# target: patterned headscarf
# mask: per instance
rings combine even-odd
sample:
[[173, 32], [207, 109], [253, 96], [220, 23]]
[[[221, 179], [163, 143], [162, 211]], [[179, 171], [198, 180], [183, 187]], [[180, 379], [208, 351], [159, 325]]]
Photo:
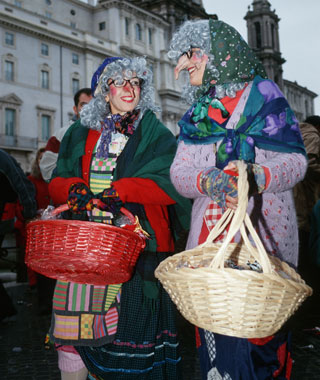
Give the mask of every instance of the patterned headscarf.
[[[205, 93], [214, 85], [217, 93], [220, 86], [224, 89], [233, 89], [238, 90], [240, 86], [247, 82], [252, 80], [257, 74], [263, 78], [267, 78], [265, 70], [262, 64], [240, 34], [231, 26], [219, 20], [209, 19], [210, 41], [210, 54], [209, 59], [212, 65], [207, 65], [204, 73], [202, 85], [196, 92], [196, 96], [199, 97]], [[220, 96], [215, 97], [220, 98]]]
[[[242, 159], [248, 162], [255, 162], [255, 147], [278, 152], [296, 152], [305, 154], [304, 148], [298, 126], [298, 122], [288, 103], [279, 89], [272, 81], [266, 81], [266, 73], [261, 63], [241, 36], [234, 28], [219, 20], [209, 20], [210, 36], [211, 41], [210, 52], [206, 52], [209, 57], [203, 78], [203, 82], [196, 92], [197, 100], [179, 122], [181, 129], [179, 139], [188, 144], [207, 144], [221, 142], [217, 155], [217, 166], [223, 169], [230, 160]], [[237, 91], [244, 88], [246, 82], [254, 82], [245, 108], [236, 126], [232, 129], [226, 129], [226, 122], [221, 125], [207, 115], [209, 107], [220, 109], [223, 117], [227, 118], [229, 114], [220, 100], [223, 96], [218, 96], [217, 91], [229, 96], [228, 91]], [[224, 92], [223, 88], [229, 90]]]
[[231, 26], [219, 20], [210, 19], [209, 24], [211, 40], [211, 53], [215, 58], [214, 62], [219, 72], [219, 76], [215, 77], [211, 75], [210, 70], [206, 69], [203, 80], [204, 83], [214, 80], [216, 85], [224, 85], [230, 83], [239, 83], [252, 80], [256, 75], [260, 75], [263, 79], [267, 77], [263, 66], [241, 35]]

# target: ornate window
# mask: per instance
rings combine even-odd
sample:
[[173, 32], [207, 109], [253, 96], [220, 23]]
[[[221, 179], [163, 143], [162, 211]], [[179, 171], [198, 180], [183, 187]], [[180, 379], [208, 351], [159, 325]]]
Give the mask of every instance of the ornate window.
[[15, 45], [15, 38], [14, 33], [10, 32], [5, 32], [5, 41], [4, 41], [6, 46], [14, 47]]
[[44, 142], [48, 140], [51, 136], [53, 131], [54, 118], [56, 110], [48, 107], [44, 107], [40, 105], [35, 106], [37, 110], [38, 124], [38, 138], [39, 140]]
[[72, 78], [72, 90], [73, 96], [78, 90], [79, 92], [80, 87], [80, 83], [79, 79], [75, 78]]
[[45, 56], [49, 56], [49, 45], [45, 43], [41, 43], [41, 55]]
[[51, 117], [50, 115], [42, 114], [41, 117], [41, 140], [46, 141], [50, 138], [51, 134]]
[[41, 88], [45, 89], [49, 89], [49, 71], [45, 70], [42, 69], [40, 73], [40, 78]]
[[259, 22], [255, 22], [254, 24], [255, 28], [256, 41], [256, 45], [255, 47], [259, 49], [259, 47], [260, 49], [262, 45], [261, 32], [261, 26]]
[[130, 23], [129, 18], [126, 17], [125, 20], [125, 35], [128, 36], [129, 36], [129, 27]]
[[75, 53], [72, 53], [72, 63], [76, 65], [80, 64], [79, 63], [79, 55]]
[[5, 80], [8, 81], [14, 81], [15, 77], [14, 68], [14, 62], [10, 60], [5, 60], [5, 68], [4, 66], [5, 74]]
[[16, 136], [19, 135], [19, 125], [20, 113], [22, 104], [22, 100], [17, 96], [12, 93], [0, 98], [0, 139], [2, 144], [9, 146], [16, 146]]
[[136, 40], [141, 41], [142, 41], [142, 28], [140, 24], [138, 23], [137, 22], [135, 29], [135, 34]]
[[16, 125], [16, 110], [11, 108], [5, 108], [5, 135], [8, 136], [13, 136], [15, 135]]
[[73, 95], [80, 89], [81, 78], [79, 73], [77, 72], [72, 72], [70, 78], [71, 89], [70, 89]]

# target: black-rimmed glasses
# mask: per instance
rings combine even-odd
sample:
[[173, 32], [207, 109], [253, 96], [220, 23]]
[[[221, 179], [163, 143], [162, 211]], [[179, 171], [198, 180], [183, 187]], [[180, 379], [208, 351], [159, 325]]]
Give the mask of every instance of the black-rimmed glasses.
[[130, 87], [141, 87], [142, 83], [143, 83], [143, 79], [136, 77], [130, 79], [118, 78], [111, 80], [107, 83], [109, 87], [112, 83], [115, 87], [120, 88], [125, 87], [128, 83], [132, 86]]
[[202, 58], [203, 54], [204, 54], [202, 50], [198, 48], [190, 48], [189, 50], [181, 54], [183, 55], [180, 56], [186, 55], [189, 60], [193, 57], [194, 54], [197, 58]]

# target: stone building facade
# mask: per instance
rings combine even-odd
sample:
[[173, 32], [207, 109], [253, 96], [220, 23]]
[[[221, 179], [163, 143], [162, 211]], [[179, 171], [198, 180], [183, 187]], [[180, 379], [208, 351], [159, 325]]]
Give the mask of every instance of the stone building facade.
[[271, 3], [267, 0], [254, 0], [249, 8], [247, 13], [244, 17], [247, 23], [248, 39], [248, 43], [253, 49], [263, 64], [267, 73], [268, 77], [276, 82], [284, 94], [295, 113], [299, 121], [303, 121], [306, 117], [314, 114], [314, 100], [317, 94], [297, 84], [297, 82], [293, 82], [283, 79], [283, 71], [282, 66], [286, 61], [281, 55], [279, 39], [279, 23], [280, 19], [275, 12], [275, 10], [271, 10]]
[[[85, 2], [77, 0], [0, 0], [0, 148], [4, 149], [16, 157], [26, 171], [30, 170], [31, 163], [38, 148], [43, 146], [54, 131], [68, 124], [72, 115], [73, 95], [80, 87], [90, 87], [91, 75], [106, 56], [125, 56], [142, 55], [146, 57], [149, 66], [153, 72], [156, 91], [156, 101], [162, 108], [161, 118], [164, 123], [174, 134], [178, 133], [177, 122], [185, 110], [185, 106], [180, 103], [181, 82], [173, 80], [173, 63], [167, 58], [167, 49], [173, 31], [186, 19], [201, 19], [216, 16], [207, 14], [204, 10], [202, 0], [175, 0], [169, 2], [165, 0], [89, 0]], [[279, 19], [271, 10], [268, 1], [254, 1], [246, 16], [248, 28], [248, 40], [262, 60], [270, 77], [275, 80], [289, 97], [295, 100], [292, 105], [301, 121], [307, 113], [313, 114], [313, 98], [317, 95], [293, 82], [283, 81], [281, 65], [284, 61], [280, 52], [278, 30]], [[257, 23], [261, 23], [259, 38]]]
[[[1, 61], [0, 80], [0, 148], [4, 149], [15, 156], [26, 171], [30, 169], [31, 162], [37, 149], [45, 144], [48, 138], [57, 129], [67, 125], [72, 115], [73, 96], [77, 89], [90, 86], [92, 74], [105, 57], [141, 55], [145, 56], [154, 75], [154, 83], [156, 90], [156, 100], [162, 109], [162, 120], [173, 133], [178, 133], [177, 123], [185, 108], [180, 102], [181, 83], [175, 81], [173, 75], [173, 64], [167, 57], [167, 49], [172, 29], [168, 19], [173, 20], [154, 9], [142, 8], [138, 1], [110, 0], [101, 0], [95, 6], [92, 0], [87, 3], [77, 0], [0, 0], [0, 57]], [[185, 1], [190, 4], [188, 17], [208, 17], [202, 6], [202, 0]], [[178, 3], [180, 11], [175, 13], [171, 6], [169, 11], [175, 15], [183, 14]], [[180, 15], [174, 25], [185, 20]]]

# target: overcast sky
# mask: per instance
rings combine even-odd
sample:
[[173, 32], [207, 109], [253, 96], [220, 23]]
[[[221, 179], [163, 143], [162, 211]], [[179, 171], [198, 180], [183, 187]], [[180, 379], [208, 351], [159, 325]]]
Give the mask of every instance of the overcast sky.
[[[283, 66], [283, 78], [292, 81], [296, 81], [300, 86], [305, 87], [319, 95], [320, 95], [320, 0], [269, 0], [271, 6], [271, 10], [275, 9], [277, 14], [280, 19], [279, 25], [280, 49], [283, 57], [286, 61]], [[243, 19], [248, 10], [248, 6], [254, 2], [251, 0], [203, 0], [203, 4], [206, 11], [210, 14], [216, 13], [221, 21], [225, 21], [239, 31], [243, 37], [247, 42], [247, 34], [246, 21]], [[315, 114], [320, 115], [320, 96], [315, 99]]]

